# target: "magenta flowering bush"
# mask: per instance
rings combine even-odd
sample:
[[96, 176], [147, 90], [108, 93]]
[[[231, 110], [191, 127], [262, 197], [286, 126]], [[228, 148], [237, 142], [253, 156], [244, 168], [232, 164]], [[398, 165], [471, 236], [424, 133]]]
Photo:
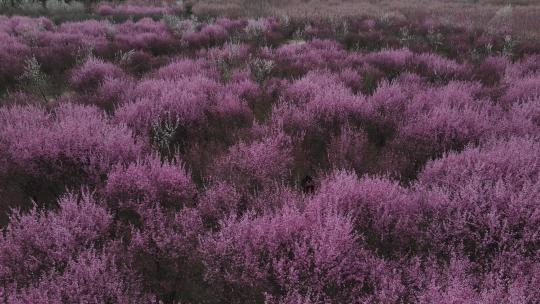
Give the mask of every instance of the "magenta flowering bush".
[[[458, 252], [468, 265], [467, 276], [470, 280], [482, 280], [481, 289], [472, 289], [467, 281], [449, 282], [453, 284], [461, 284], [468, 289], [469, 297], [478, 298], [484, 296], [488, 296], [494, 299], [507, 299], [517, 295], [525, 300], [536, 296], [536, 291], [529, 289], [530, 284], [536, 284], [537, 280], [534, 270], [538, 263], [535, 254], [537, 246], [536, 242], [537, 222], [538, 179], [537, 150], [538, 141], [534, 138], [513, 138], [509, 140], [493, 141], [481, 148], [470, 148], [459, 154], [453, 153], [441, 159], [429, 163], [418, 179], [422, 186], [447, 196], [446, 202], [432, 206], [432, 217], [438, 222], [427, 230], [428, 238], [434, 247], [443, 255], [449, 252]], [[478, 266], [482, 267], [480, 272], [472, 270]], [[505, 283], [504, 277], [510, 278]], [[460, 298], [465, 295], [455, 295]]]
[[76, 194], [66, 194], [58, 201], [58, 211], [40, 211], [35, 207], [26, 214], [16, 212], [12, 215], [10, 223], [5, 229], [0, 245], [1, 277], [5, 288], [16, 290], [30, 287], [39, 281], [41, 276], [58, 271], [63, 271], [70, 259], [75, 258], [86, 250], [98, 246], [107, 238], [108, 231], [112, 222], [112, 218], [106, 210], [98, 204], [91, 194], [83, 193], [82, 198], [78, 199]]
[[510, 105], [517, 102], [523, 101], [527, 99], [532, 99], [537, 98], [540, 94], [540, 76], [531, 76], [520, 79], [517, 79], [513, 81], [510, 81], [508, 85], [509, 87], [506, 92], [501, 98], [501, 102], [506, 105]]
[[157, 79], [164, 80], [175, 80], [187, 77], [191, 77], [203, 75], [213, 79], [219, 78], [216, 70], [212, 69], [211, 63], [206, 60], [202, 59], [198, 60], [186, 59], [177, 59], [162, 67], [155, 71], [153, 77]]
[[[144, 134], [150, 130], [153, 123], [157, 123], [161, 120], [168, 120], [172, 123], [177, 123], [188, 132], [197, 131], [189, 127], [196, 125], [203, 127], [207, 122], [208, 116], [212, 114], [236, 115], [240, 117], [244, 115], [244, 108], [240, 99], [226, 91], [224, 87], [216, 81], [199, 74], [193, 77], [182, 77], [170, 80], [150, 79], [139, 83], [129, 98], [133, 102], [128, 103], [117, 109], [116, 114], [118, 120], [124, 122], [138, 132]], [[220, 104], [228, 104], [224, 110], [219, 108]], [[162, 70], [157, 73], [165, 76], [166, 71]]]
[[334, 168], [348, 169], [352, 169], [358, 172], [364, 171], [368, 165], [365, 158], [366, 157], [367, 149], [369, 144], [367, 134], [362, 130], [358, 130], [346, 125], [339, 131], [339, 134], [334, 135], [328, 144], [327, 150], [329, 165]]
[[484, 61], [477, 65], [474, 69], [473, 79], [481, 82], [485, 85], [496, 85], [502, 80], [505, 75], [506, 70], [509, 64], [508, 59], [503, 57], [492, 57], [484, 59]]
[[209, 186], [204, 190], [197, 203], [197, 207], [203, 220], [205, 225], [212, 227], [219, 225], [219, 221], [240, 211], [242, 196], [235, 186], [225, 182], [217, 182], [217, 183]]
[[[354, 162], [354, 166], [358, 167], [362, 152], [361, 143], [362, 139], [357, 138], [363, 134], [361, 127], [366, 112], [369, 107], [363, 95], [354, 93], [342, 83], [338, 75], [323, 71], [311, 72], [284, 88], [279, 102], [272, 109], [272, 123], [283, 128], [289, 134], [293, 137], [296, 170], [299, 175], [312, 171], [316, 171], [317, 167], [324, 168], [337, 164], [339, 158], [349, 158], [346, 154], [356, 153], [350, 160]], [[359, 149], [355, 151], [336, 151], [336, 145], [346, 145], [348, 149]], [[344, 138], [342, 132], [349, 132], [353, 137]], [[340, 157], [335, 152], [345, 154]], [[335, 142], [341, 139], [343, 143]]]
[[86, 94], [82, 94], [80, 101], [83, 103], [90, 103], [106, 110], [112, 111], [118, 106], [126, 101], [127, 97], [130, 96], [135, 84], [130, 77], [125, 77], [117, 78], [106, 76], [94, 92], [89, 92]]
[[161, 54], [170, 52], [177, 47], [179, 43], [168, 30], [166, 26], [163, 22], [153, 20], [149, 18], [144, 18], [135, 22], [131, 21], [124, 22], [110, 28], [106, 36], [111, 42], [113, 48], [117, 50], [121, 50], [125, 52], [132, 50], [144, 50], [152, 52], [154, 54]]
[[190, 176], [181, 165], [167, 163], [163, 163], [156, 157], [151, 157], [144, 160], [114, 168], [108, 175], [106, 184], [104, 188], [105, 196], [109, 204], [114, 204], [114, 208], [132, 208], [136, 210], [147, 208], [154, 203], [158, 203], [164, 207], [171, 208], [178, 208], [184, 205], [190, 205], [196, 194], [196, 189], [191, 180]]
[[423, 236], [419, 226], [423, 224], [422, 212], [419, 208], [424, 208], [422, 201], [407, 189], [400, 186], [397, 182], [381, 177], [364, 177], [360, 179], [353, 173], [345, 171], [335, 171], [332, 175], [325, 177], [321, 182], [320, 188], [313, 198], [311, 204], [316, 204], [325, 209], [335, 210], [344, 215], [350, 216], [354, 228], [367, 244], [380, 254], [390, 255], [415, 250], [422, 246]]
[[2, 162], [1, 177], [16, 181], [27, 196], [38, 201], [52, 199], [47, 195], [58, 195], [68, 187], [74, 187], [82, 185], [96, 185], [102, 183], [114, 164], [131, 162], [141, 155], [142, 145], [135, 142], [130, 130], [125, 126], [112, 124], [108, 118], [97, 108], [68, 104], [64, 104], [50, 112], [38, 106], [17, 106], [1, 109], [0, 120], [1, 130], [0, 135]]
[[290, 138], [286, 135], [282, 133], [271, 134], [259, 141], [249, 144], [242, 142], [230, 148], [227, 154], [217, 161], [212, 171], [215, 179], [228, 181], [240, 189], [261, 189], [272, 186], [275, 183], [283, 182], [287, 176], [292, 165], [292, 153], [290, 145]]
[[539, 104], [540, 97], [536, 97], [514, 104], [510, 112], [512, 116], [512, 120], [516, 122], [514, 123], [519, 126], [530, 127], [530, 134], [538, 134], [536, 127], [540, 126], [540, 102]]
[[282, 102], [275, 106], [272, 119], [277, 123], [281, 123], [285, 129], [298, 130], [319, 130], [323, 132], [331, 132], [336, 127], [346, 124], [346, 123], [360, 120], [368, 106], [365, 102], [363, 94], [353, 94], [351, 90], [344, 85], [337, 75], [322, 71], [308, 73], [308, 74], [302, 78], [294, 82], [287, 88], [284, 91], [281, 98]]
[[309, 42], [292, 42], [278, 48], [273, 52], [267, 55], [276, 62], [276, 70], [283, 75], [293, 76], [306, 74], [309, 70], [320, 69], [339, 69], [346, 66], [347, 62], [346, 60], [348, 55], [341, 45], [332, 40], [314, 40]]
[[197, 253], [199, 238], [204, 232], [201, 219], [196, 210], [191, 208], [185, 208], [177, 212], [170, 212], [156, 205], [140, 212], [141, 219], [138, 228], [133, 229], [125, 257], [129, 259], [129, 264], [142, 278], [142, 290], [158, 295], [162, 299], [169, 301], [180, 299], [192, 300], [202, 296], [192, 288], [202, 283], [201, 264], [199, 255]]
[[23, 73], [25, 59], [29, 58], [30, 54], [30, 47], [25, 44], [15, 37], [4, 32], [0, 32], [0, 38], [3, 43], [0, 49], [0, 82], [2, 83], [2, 87], [16, 81], [18, 76]]
[[538, 43], [501, 31], [484, 32], [474, 27], [445, 23], [417, 12], [369, 18], [289, 18], [285, 16], [255, 19], [194, 16], [188, 1], [184, 11], [174, 6], [147, 6], [130, 2], [123, 5], [98, 4], [94, 19], [64, 22], [56, 18], [0, 17], [0, 229], [0, 302], [13, 303], [314, 303], [536, 303], [540, 295], [540, 222], [539, 211], [540, 95]]
[[450, 150], [461, 150], [468, 144], [474, 144], [484, 138], [488, 138], [494, 134], [505, 134], [502, 130], [497, 129], [495, 122], [502, 119], [489, 101], [477, 98], [479, 88], [478, 84], [463, 82], [451, 82], [447, 85], [434, 87], [425, 85], [415, 77], [410, 77], [397, 80], [391, 84], [382, 84], [368, 101], [372, 107], [372, 112], [368, 114], [371, 132], [382, 133], [385, 145], [386, 154], [383, 167], [390, 171], [398, 172], [405, 178], [411, 178], [424, 164], [428, 160]]
[[227, 30], [222, 26], [218, 24], [211, 24], [203, 27], [197, 32], [187, 32], [182, 35], [182, 40], [186, 42], [190, 47], [199, 48], [205, 46], [216, 45], [225, 42], [228, 36]]
[[[165, 80], [154, 78], [139, 82], [130, 95], [125, 98], [129, 100], [115, 111], [116, 121], [124, 123], [129, 126], [164, 157], [171, 158], [178, 152], [182, 154], [185, 161], [197, 176], [202, 174], [219, 153], [234, 143], [235, 138], [239, 132], [251, 125], [252, 121], [252, 114], [246, 102], [241, 98], [236, 90], [231, 90], [225, 85], [214, 79], [198, 74], [196, 76]], [[176, 62], [173, 67], [165, 67], [156, 73], [158, 77], [166, 77], [180, 68]]]
[[75, 68], [72, 72], [70, 82], [71, 86], [76, 90], [81, 91], [90, 91], [95, 90], [103, 84], [107, 78], [121, 78], [123, 74], [122, 70], [118, 67], [111, 63], [104, 62], [95, 58], [88, 58], [82, 65]]
[[312, 208], [302, 211], [292, 207], [286, 207], [276, 215], [264, 215], [253, 219], [248, 215], [240, 219], [228, 218], [223, 224], [221, 231], [204, 239], [200, 249], [207, 269], [207, 277], [223, 295], [224, 299], [232, 303], [251, 302], [258, 302], [263, 300], [284, 301], [300, 297], [312, 302], [339, 301], [347, 302], [364, 298], [361, 285], [367, 288], [377, 288], [376, 260], [359, 247], [349, 220], [332, 212]]
[[152, 303], [156, 296], [141, 292], [140, 278], [132, 270], [119, 266], [115, 259], [115, 255], [110, 253], [100, 254], [91, 249], [80, 254], [77, 259], [71, 259], [62, 273], [52, 272], [33, 285], [15, 292], [14, 290], [3, 290], [7, 295], [7, 301], [15, 303], [47, 303], [67, 301], [74, 302], [78, 301], [97, 302], [134, 303]]
[[382, 50], [378, 52], [370, 53], [366, 55], [364, 60], [368, 64], [376, 67], [383, 71], [385, 75], [396, 75], [400, 71], [406, 69], [408, 65], [412, 62], [414, 57], [414, 53], [408, 49], [394, 50], [390, 49], [388, 50]]
[[[455, 301], [470, 302], [510, 302], [514, 300], [528, 302], [534, 302], [534, 298], [538, 297], [536, 289], [532, 287], [538, 285], [537, 266], [536, 262], [526, 261], [521, 261], [516, 264], [511, 262], [514, 257], [508, 256], [497, 259], [498, 269], [481, 275], [476, 274], [472, 275], [475, 271], [476, 264], [472, 263], [461, 257], [453, 257], [453, 258], [448, 268], [441, 269], [434, 265], [428, 265], [435, 270], [429, 276], [430, 281], [426, 286], [425, 291], [421, 293], [418, 299], [419, 303], [444, 303], [451, 299]], [[471, 288], [472, 285], [478, 286], [475, 288]]]

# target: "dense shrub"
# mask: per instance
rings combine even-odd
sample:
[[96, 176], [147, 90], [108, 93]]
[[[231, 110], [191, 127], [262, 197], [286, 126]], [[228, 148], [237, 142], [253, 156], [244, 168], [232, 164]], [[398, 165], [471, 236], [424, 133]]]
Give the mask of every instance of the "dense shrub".
[[[387, 128], [394, 131], [393, 137], [387, 147], [390, 151], [390, 170], [396, 170], [406, 178], [414, 177], [415, 172], [429, 159], [440, 156], [446, 151], [463, 149], [468, 143], [477, 143], [481, 139], [489, 136], [494, 124], [495, 119], [490, 113], [491, 106], [488, 101], [476, 99], [475, 94], [478, 86], [460, 82], [452, 82], [445, 86], [413, 91], [413, 96], [409, 100], [405, 91], [399, 88], [404, 85], [397, 83], [397, 90], [388, 88], [389, 92], [381, 92], [381, 97], [392, 93], [393, 98], [384, 100], [377, 96], [372, 102], [382, 102], [391, 105], [395, 102], [400, 103], [395, 107], [391, 108], [383, 113], [389, 121]], [[385, 110], [385, 104], [375, 104], [378, 113]], [[388, 112], [398, 116], [393, 117], [388, 115]]]
[[514, 103], [522, 101], [530, 98], [534, 98], [540, 96], [540, 76], [530, 76], [525, 78], [516, 80], [509, 83], [509, 87], [505, 94], [501, 100], [505, 105], [510, 105]]
[[280, 132], [276, 134], [272, 134], [260, 141], [249, 144], [242, 142], [230, 148], [227, 154], [223, 158], [218, 159], [213, 171], [217, 179], [228, 181], [236, 186], [240, 189], [254, 189], [254, 190], [272, 187], [274, 183], [278, 183], [284, 181], [288, 174], [292, 164], [292, 159], [290, 143], [290, 138]]
[[219, 221], [227, 217], [232, 214], [236, 214], [240, 210], [242, 197], [238, 190], [233, 186], [225, 182], [218, 182], [206, 188], [202, 194], [198, 201], [197, 207], [206, 225], [210, 227], [214, 227], [218, 225]]
[[160, 59], [152, 55], [147, 52], [139, 50], [140, 51], [135, 51], [129, 52], [123, 55], [120, 59], [120, 64], [123, 69], [132, 74], [136, 76], [140, 76], [151, 71], [151, 70], [160, 65]]
[[410, 50], [406, 49], [399, 50], [384, 50], [366, 55], [365, 59], [364, 59], [366, 63], [375, 67], [381, 70], [388, 77], [392, 78], [396, 76], [401, 70], [406, 69], [408, 65], [412, 62], [414, 55]]
[[333, 41], [327, 40], [314, 40], [306, 43], [292, 43], [284, 45], [267, 55], [276, 62], [276, 72], [288, 77], [292, 77], [305, 74], [310, 70], [317, 69], [339, 69], [345, 66], [348, 54], [340, 45]]
[[501, 81], [505, 74], [506, 69], [509, 64], [507, 58], [501, 57], [491, 57], [487, 58], [476, 67], [474, 71], [473, 79], [478, 80], [485, 85], [496, 85]]
[[[369, 106], [362, 95], [356, 95], [339, 80], [338, 76], [327, 72], [311, 72], [302, 78], [294, 82], [283, 91], [281, 101], [273, 107], [272, 116], [272, 122], [283, 127], [286, 132], [294, 136], [295, 156], [295, 163], [300, 174], [312, 171], [316, 171], [317, 167], [324, 168], [328, 167], [329, 161], [334, 163], [336, 159], [330, 160], [327, 157], [333, 157], [338, 155], [328, 155], [329, 145], [335, 145], [342, 131], [362, 136], [362, 130], [356, 130], [362, 121]], [[347, 138], [351, 145], [360, 145], [359, 139]], [[360, 156], [355, 161], [357, 167]], [[361, 153], [361, 150], [349, 153]], [[342, 153], [348, 154], [347, 150]]]
[[115, 113], [117, 120], [125, 123], [129, 126], [138, 134], [143, 136], [163, 157], [170, 158], [177, 152], [181, 153], [186, 163], [193, 171], [197, 179], [202, 179], [202, 173], [219, 153], [229, 146], [233, 145], [238, 132], [250, 126], [252, 121], [252, 114], [246, 103], [234, 91], [228, 90], [226, 86], [212, 79], [198, 75], [191, 77], [183, 77], [173, 80], [147, 80], [139, 83], [129, 98], [134, 101], [126, 103], [117, 109]]
[[95, 90], [104, 83], [107, 78], [119, 78], [123, 76], [122, 70], [118, 67], [111, 63], [104, 62], [95, 58], [90, 58], [81, 65], [75, 68], [72, 72], [70, 83], [73, 88], [79, 91], [91, 91]]
[[202, 46], [207, 46], [214, 45], [222, 43], [227, 39], [228, 33], [225, 28], [218, 24], [210, 24], [212, 25], [207, 25], [201, 28], [200, 31], [194, 32], [187, 32], [182, 35], [182, 40], [186, 42], [190, 47], [198, 48]]
[[121, 207], [139, 210], [146, 208], [154, 203], [158, 203], [167, 208], [178, 208], [184, 205], [189, 205], [195, 196], [196, 190], [189, 175], [182, 166], [168, 163], [162, 163], [157, 157], [152, 157], [127, 165], [119, 165], [110, 172], [107, 178], [107, 182], [104, 189], [107, 202], [113, 206], [113, 209]]
[[198, 294], [202, 281], [202, 276], [200, 262], [197, 252], [198, 238], [203, 232], [201, 219], [196, 210], [188, 208], [183, 209], [178, 212], [168, 212], [157, 205], [140, 211], [141, 221], [140, 228], [133, 230], [127, 254], [135, 271], [142, 276], [143, 289], [156, 294], [160, 299], [168, 302], [177, 301], [192, 301], [204, 296], [204, 294]]
[[19, 182], [24, 192], [34, 198], [41, 195], [45, 197], [37, 197], [39, 201], [49, 199], [46, 194], [58, 195], [68, 187], [74, 187], [80, 185], [96, 185], [102, 182], [113, 165], [120, 162], [126, 163], [134, 160], [141, 154], [141, 145], [135, 142], [130, 131], [125, 126], [112, 124], [106, 116], [96, 108], [68, 104], [57, 107], [51, 114], [38, 106], [16, 106], [1, 109], [0, 120], [1, 129], [0, 134], [2, 166], [1, 176], [5, 178], [9, 177]]
[[537, 252], [539, 244], [537, 239], [538, 207], [536, 203], [540, 194], [539, 187], [538, 138], [512, 138], [508, 140], [493, 141], [480, 148], [470, 148], [460, 153], [451, 153], [443, 158], [429, 163], [419, 176], [419, 182], [425, 187], [442, 189], [453, 200], [450, 206], [439, 206], [434, 217], [438, 219], [438, 225], [433, 227], [431, 232], [440, 250], [448, 252], [445, 246], [460, 248], [474, 261], [489, 263], [495, 255], [506, 252], [519, 255], [528, 256]]
[[[251, 302], [260, 302], [264, 299], [286, 303], [295, 299], [311, 302], [341, 303], [364, 299], [369, 301], [370, 297], [368, 290], [377, 289], [383, 264], [372, 257], [358, 246], [349, 220], [328, 210], [324, 211], [316, 208], [301, 211], [293, 207], [287, 207], [275, 215], [269, 215], [253, 218], [248, 215], [240, 219], [229, 218], [223, 224], [223, 230], [204, 239], [201, 249], [207, 271], [206, 276], [214, 285], [217, 292], [221, 292], [225, 300], [232, 303]], [[374, 272], [377, 267], [380, 273]]]
[[329, 209], [336, 210], [342, 214], [350, 216], [355, 230], [371, 246], [373, 250], [382, 254], [392, 254], [415, 250], [417, 245], [422, 243], [422, 235], [419, 230], [420, 221], [424, 220], [421, 215], [422, 202], [406, 189], [402, 188], [397, 182], [379, 177], [366, 177], [359, 179], [355, 174], [344, 171], [336, 171], [321, 181], [320, 189], [313, 198], [313, 202]]
[[530, 121], [531, 125], [532, 134], [538, 134], [538, 129], [534, 127], [540, 126], [540, 97], [532, 98], [531, 99], [516, 103], [513, 105], [510, 113], [515, 121], [516, 125], [527, 126], [527, 121]]
[[328, 144], [327, 150], [329, 165], [334, 168], [349, 169], [353, 169], [359, 172], [363, 171], [367, 166], [365, 157], [367, 152], [368, 140], [367, 135], [361, 130], [356, 130], [348, 126], [343, 126], [338, 135], [335, 135]]
[[313, 72], [296, 81], [284, 90], [282, 98], [283, 102], [275, 107], [273, 115], [274, 121], [283, 123], [285, 130], [289, 129], [297, 131], [312, 129], [318, 129], [322, 132], [331, 133], [336, 127], [340, 127], [348, 122], [358, 122], [362, 118], [367, 106], [362, 95], [354, 95], [339, 79], [336, 75], [328, 73], [322, 72], [317, 73]]
[[91, 194], [83, 194], [79, 200], [75, 194], [68, 194], [59, 199], [59, 207], [57, 211], [40, 211], [35, 207], [27, 214], [22, 214], [15, 212], [12, 216], [10, 224], [6, 227], [0, 245], [0, 252], [1, 274], [5, 287], [15, 290], [31, 286], [39, 280], [41, 276], [58, 271], [62, 272], [72, 258], [75, 258], [86, 250], [99, 245], [106, 239], [110, 228], [112, 218], [94, 199]]
[[174, 38], [168, 30], [164, 23], [155, 21], [149, 18], [144, 18], [135, 22], [127, 21], [116, 26], [113, 29], [109, 34], [115, 48], [125, 52], [132, 50], [143, 50], [148, 51], [154, 54], [165, 54], [170, 52], [175, 49], [178, 45]]
[[97, 89], [93, 92], [89, 92], [81, 95], [80, 101], [85, 104], [92, 104], [111, 112], [118, 106], [128, 101], [127, 99], [130, 95], [135, 85], [131, 78], [127, 77], [119, 78], [105, 77]]
[[141, 292], [140, 280], [136, 274], [131, 270], [119, 265], [115, 260], [115, 256], [110, 253], [98, 254], [93, 250], [89, 250], [80, 254], [78, 258], [71, 258], [62, 273], [53, 272], [41, 278], [40, 282], [16, 292], [12, 290], [7, 290], [8, 296], [6, 300], [10, 303], [46, 303], [67, 301], [72, 302], [83, 301], [87, 302], [148, 303], [153, 301], [155, 297]]
[[167, 80], [175, 80], [187, 77], [193, 77], [201, 75], [204, 75], [210, 78], [217, 78], [217, 74], [211, 70], [210, 65], [207, 61], [203, 60], [178, 59], [157, 70], [154, 74], [154, 78], [158, 79]]
[[30, 56], [30, 49], [28, 46], [21, 42], [17, 38], [5, 33], [0, 32], [0, 41], [2, 41], [2, 45], [0, 48], [0, 83], [2, 83], [2, 87], [15, 81], [22, 75], [24, 67], [25, 59]]
[[[239, 124], [248, 119], [249, 112], [238, 98], [226, 91], [222, 85], [211, 79], [200, 75], [190, 77], [182, 77], [172, 80], [161, 80], [153, 79], [140, 82], [130, 97], [133, 102], [125, 104], [116, 111], [117, 118], [131, 127], [138, 133], [144, 134], [151, 130], [152, 124], [158, 123], [162, 120], [168, 120], [173, 123], [177, 121], [179, 126], [187, 132], [196, 132], [194, 125], [203, 128], [209, 123], [217, 123], [217, 121], [208, 121], [209, 115], [214, 115], [218, 118], [226, 118], [229, 122], [234, 117], [239, 117]], [[160, 75], [166, 75], [164, 70]]]

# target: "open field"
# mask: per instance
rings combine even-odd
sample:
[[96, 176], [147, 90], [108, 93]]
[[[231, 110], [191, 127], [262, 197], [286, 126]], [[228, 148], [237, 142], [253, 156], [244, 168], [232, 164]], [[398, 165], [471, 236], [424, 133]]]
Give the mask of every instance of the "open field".
[[540, 283], [540, 3], [530, 0], [426, 1], [288, 1], [206, 0], [162, 3], [39, 2], [2, 1], [0, 21], [0, 221], [0, 303], [220, 303], [317, 304], [366, 303], [539, 303]]

